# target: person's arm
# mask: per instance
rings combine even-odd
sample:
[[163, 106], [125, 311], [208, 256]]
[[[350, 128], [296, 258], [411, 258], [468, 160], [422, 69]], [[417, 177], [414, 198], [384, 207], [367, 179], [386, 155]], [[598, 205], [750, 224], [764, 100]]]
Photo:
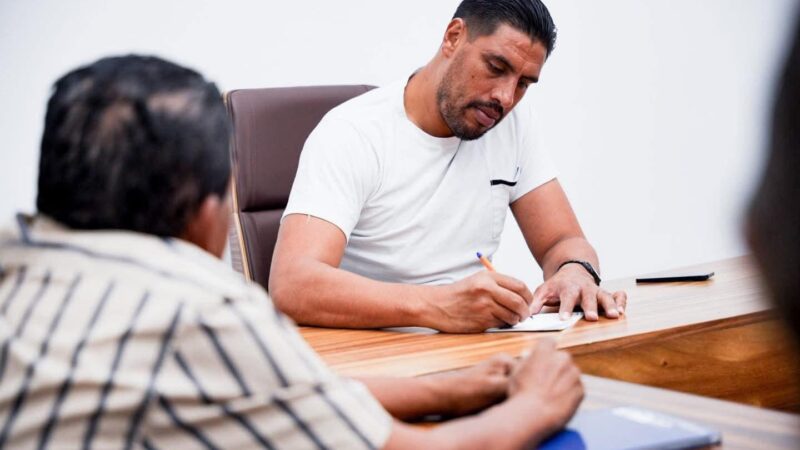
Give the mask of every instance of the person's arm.
[[521, 361], [512, 376], [508, 400], [477, 415], [451, 421], [436, 427], [425, 429], [408, 425], [395, 421], [388, 441], [383, 448], [388, 450], [416, 448], [461, 449], [514, 449], [534, 447], [554, 432], [565, 425], [574, 413], [583, 398], [583, 390], [579, 372], [565, 352], [556, 351], [554, 343], [548, 339], [539, 342], [531, 355]]
[[358, 378], [368, 388], [371, 393], [392, 416], [401, 420], [410, 420], [432, 415], [438, 415], [446, 417], [458, 417], [480, 411], [505, 399], [509, 384], [509, 376], [516, 363], [509, 355], [497, 355], [479, 364], [465, 369], [412, 378], [395, 377], [379, 378]]
[[345, 236], [340, 228], [327, 221], [309, 215], [291, 214], [283, 218], [274, 252], [268, 291], [278, 307], [300, 324], [350, 328], [370, 328], [400, 326], [424, 326], [448, 332], [479, 332], [491, 327], [517, 323], [528, 316], [529, 306], [533, 296], [522, 281], [493, 272], [483, 271], [451, 285], [435, 286], [408, 285], [376, 281], [338, 268], [346, 245]]
[[560, 304], [560, 311], [562, 315], [570, 313], [576, 305], [582, 306], [586, 320], [598, 320], [598, 306], [603, 309], [607, 317], [616, 318], [624, 312], [627, 298], [625, 292], [609, 293], [596, 285], [592, 276], [580, 264], [567, 264], [559, 269], [562, 263], [571, 260], [580, 260], [587, 261], [599, 272], [599, 262], [596, 253], [585, 237], [565, 194], [558, 181], [554, 179], [527, 193], [511, 204], [511, 208], [531, 252], [542, 268], [545, 282], [534, 291], [534, 299], [531, 306], [531, 311], [537, 314], [545, 304], [551, 305]]

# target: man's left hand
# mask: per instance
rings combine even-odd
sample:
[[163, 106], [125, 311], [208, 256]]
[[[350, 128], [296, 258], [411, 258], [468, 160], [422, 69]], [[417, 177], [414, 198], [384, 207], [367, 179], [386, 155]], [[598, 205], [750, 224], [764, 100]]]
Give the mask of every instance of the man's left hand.
[[567, 264], [561, 268], [552, 276], [535, 290], [531, 307], [531, 314], [539, 313], [544, 305], [553, 306], [559, 305], [559, 314], [562, 319], [568, 318], [573, 309], [579, 305], [583, 310], [585, 319], [591, 321], [599, 320], [598, 310], [602, 309], [607, 318], [619, 318], [625, 311], [627, 299], [627, 295], [623, 290], [611, 293], [602, 289], [596, 285], [592, 276], [582, 267], [576, 264]]
[[487, 408], [505, 399], [508, 391], [510, 375], [516, 366], [518, 362], [506, 354], [496, 354], [477, 365], [463, 369], [436, 374], [419, 378], [434, 381], [439, 387], [436, 398], [443, 401], [443, 409], [438, 412], [446, 417], [458, 417], [474, 413]]

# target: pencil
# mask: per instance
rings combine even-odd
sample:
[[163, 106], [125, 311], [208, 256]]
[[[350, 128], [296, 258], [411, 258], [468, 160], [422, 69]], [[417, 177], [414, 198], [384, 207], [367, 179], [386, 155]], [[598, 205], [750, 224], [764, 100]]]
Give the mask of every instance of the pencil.
[[491, 262], [483, 255], [479, 252], [476, 253], [476, 254], [478, 258], [485, 268], [489, 271], [494, 272], [495, 270]]

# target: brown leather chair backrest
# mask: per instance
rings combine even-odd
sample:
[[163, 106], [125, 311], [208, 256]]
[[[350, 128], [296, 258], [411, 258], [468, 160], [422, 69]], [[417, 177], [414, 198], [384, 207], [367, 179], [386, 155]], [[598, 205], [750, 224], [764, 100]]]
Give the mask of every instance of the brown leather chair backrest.
[[256, 281], [267, 289], [273, 252], [282, 214], [287, 202], [297, 168], [300, 153], [307, 137], [329, 110], [347, 100], [370, 90], [373, 86], [357, 85], [353, 86], [326, 86], [235, 90], [225, 94], [225, 101], [232, 125], [231, 155], [233, 162], [233, 175], [232, 192], [234, 208], [234, 223], [230, 237], [232, 262], [235, 269], [243, 273], [247, 279]]

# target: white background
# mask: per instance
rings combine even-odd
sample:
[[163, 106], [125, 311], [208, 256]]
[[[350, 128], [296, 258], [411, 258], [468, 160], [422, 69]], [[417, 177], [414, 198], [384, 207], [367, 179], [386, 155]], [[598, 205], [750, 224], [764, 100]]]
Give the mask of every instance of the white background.
[[[559, 29], [558, 47], [544, 68], [542, 81], [529, 92], [526, 102], [533, 102], [545, 128], [545, 140], [561, 171], [561, 178], [587, 234], [600, 253], [604, 276], [614, 278], [743, 254], [747, 251], [740, 237], [740, 215], [761, 165], [771, 92], [796, 8], [794, 0], [549, 0], [548, 4]], [[160, 55], [199, 70], [225, 90], [250, 87], [364, 83], [381, 85], [408, 74], [432, 57], [458, 1], [425, 0], [255, 1], [212, 1], [0, 0], [0, 216], [6, 221], [16, 210], [33, 211], [40, 137], [46, 101], [52, 82], [66, 71], [105, 55], [136, 52]], [[542, 277], [510, 215], [506, 233], [495, 262], [498, 269], [536, 285]]]

